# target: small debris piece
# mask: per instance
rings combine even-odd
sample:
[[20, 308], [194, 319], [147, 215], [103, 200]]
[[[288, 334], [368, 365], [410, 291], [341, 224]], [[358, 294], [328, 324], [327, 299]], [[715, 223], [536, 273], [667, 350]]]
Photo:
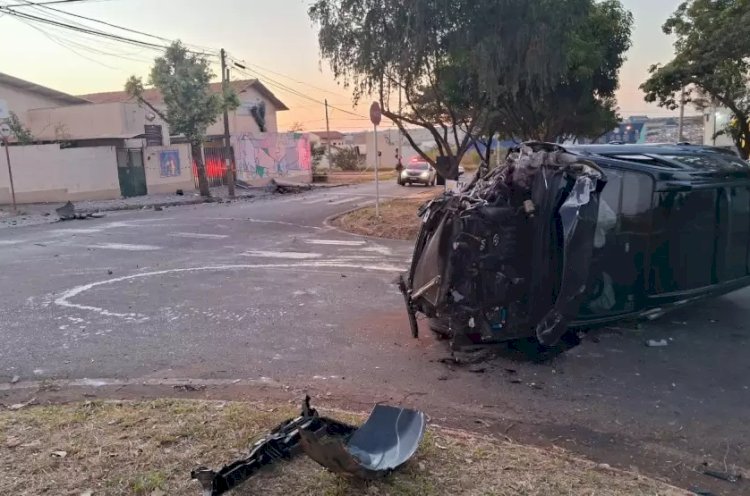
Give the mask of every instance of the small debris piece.
[[19, 382], [20, 380], [20, 376], [16, 375], [14, 375], [11, 380], [11, 384], [15, 384]]
[[522, 384], [522, 381], [519, 379], [512, 379], [509, 381], [513, 384]]
[[104, 218], [105, 216], [105, 214], [101, 212], [95, 212], [89, 214], [89, 217], [94, 218]]
[[597, 464], [596, 468], [602, 470], [611, 470], [611, 466], [609, 464], [603, 463], [599, 463], [601, 464]]
[[107, 271], [108, 275], [113, 275], [113, 271], [111, 270], [109, 270]]
[[529, 385], [532, 389], [541, 390], [543, 389], [543, 386], [539, 384], [535, 383], [530, 383]]
[[512, 375], [517, 374], [517, 370], [515, 369], [509, 368], [505, 368], [504, 371], [509, 374]]
[[64, 458], [67, 456], [67, 452], [65, 451], [53, 451], [52, 454], [52, 456], [60, 458]]
[[469, 372], [479, 374], [483, 373], [486, 371], [486, 367], [482, 365], [476, 364], [469, 367]]
[[35, 403], [37, 398], [33, 398], [28, 401], [27, 402], [14, 404], [9, 406], [8, 409], [14, 411], [22, 409]]
[[666, 339], [656, 340], [651, 339], [646, 342], [646, 346], [649, 347], [664, 347], [668, 346], [668, 342]]
[[184, 196], [184, 191], [181, 189], [177, 189], [175, 193], [176, 195], [180, 196]]
[[20, 439], [16, 437], [11, 436], [6, 439], [5, 447], [11, 449], [17, 447], [21, 445], [21, 441]]
[[163, 209], [163, 207], [159, 205], [155, 205], [157, 206], [154, 206], [154, 211], [162, 211]]
[[93, 491], [89, 490], [83, 492], [78, 496], [93, 496]]
[[437, 378], [438, 381], [444, 381], [448, 380], [448, 376], [446, 375], [442, 375]]
[[718, 479], [726, 481], [732, 483], [736, 483], [743, 477], [739, 474], [732, 474], [730, 473], [711, 470], [705, 470], [703, 473], [708, 476]]
[[56, 209], [56, 212], [59, 218], [64, 221], [67, 220], [72, 220], [76, 218], [75, 206], [69, 201], [64, 205]]
[[182, 384], [181, 385], [177, 385], [173, 386], [174, 389], [180, 391], [188, 392], [192, 392], [204, 390], [207, 389], [205, 385]]

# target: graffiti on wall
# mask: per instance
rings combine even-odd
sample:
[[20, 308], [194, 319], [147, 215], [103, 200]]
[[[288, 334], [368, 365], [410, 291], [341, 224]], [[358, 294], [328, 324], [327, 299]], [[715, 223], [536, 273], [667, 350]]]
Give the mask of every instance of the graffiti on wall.
[[240, 179], [250, 182], [270, 179], [276, 177], [304, 177], [311, 176], [311, 160], [309, 140], [306, 135], [295, 133], [265, 133], [258, 135], [242, 135], [235, 139], [235, 153], [237, 164], [237, 175]]

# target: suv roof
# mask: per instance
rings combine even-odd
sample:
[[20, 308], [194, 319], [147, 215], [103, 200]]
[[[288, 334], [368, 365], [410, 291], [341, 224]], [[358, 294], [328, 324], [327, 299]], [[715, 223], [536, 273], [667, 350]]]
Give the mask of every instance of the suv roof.
[[656, 143], [654, 144], [612, 144], [590, 145], [572, 145], [562, 147], [571, 153], [607, 155], [618, 154], [656, 154], [660, 155], [671, 154], [717, 154], [728, 155], [734, 157], [739, 157], [736, 153], [731, 150], [722, 148], [702, 145], [695, 145], [687, 143]]

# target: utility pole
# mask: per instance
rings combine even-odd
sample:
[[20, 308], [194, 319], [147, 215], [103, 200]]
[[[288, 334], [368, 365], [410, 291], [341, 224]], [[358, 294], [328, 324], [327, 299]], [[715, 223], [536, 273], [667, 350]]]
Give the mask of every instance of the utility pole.
[[[231, 199], [235, 197], [235, 177], [234, 162], [232, 159], [231, 143], [229, 127], [229, 121], [228, 110], [225, 105], [223, 114], [224, 130], [224, 152], [227, 188], [228, 188], [228, 195]], [[221, 57], [222, 85], [223, 95], [227, 95], [229, 82], [229, 70], [226, 64], [226, 51], [222, 48], [220, 53]]]
[[9, 142], [7, 137], [3, 136], [2, 140], [5, 150], [9, 179], [12, 198], [12, 204], [14, 213], [17, 211], [16, 199], [13, 179], [11, 165], [9, 150]]
[[[399, 134], [398, 135], [398, 151], [397, 162], [402, 164], [402, 140], [403, 136], [401, 130], [397, 129]], [[402, 112], [402, 89], [399, 83], [399, 117]]]
[[327, 136], [326, 141], [326, 149], [328, 165], [329, 171], [332, 167], [331, 150], [331, 142], [329, 122], [328, 103], [326, 98], [325, 101], [325, 106], [326, 128], [326, 132]]
[[684, 85], [681, 89], [680, 102], [680, 112], [679, 123], [678, 138], [678, 142], [682, 142], [685, 141], [683, 136], [684, 124], [684, 118], [685, 96], [685, 89]]

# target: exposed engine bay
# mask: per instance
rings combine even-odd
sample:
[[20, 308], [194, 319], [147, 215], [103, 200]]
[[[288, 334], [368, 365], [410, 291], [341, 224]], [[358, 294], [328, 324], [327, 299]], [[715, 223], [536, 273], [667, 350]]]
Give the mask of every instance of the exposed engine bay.
[[474, 180], [457, 192], [448, 192], [422, 206], [419, 213], [423, 223], [417, 239], [409, 272], [403, 275], [399, 284], [407, 305], [413, 337], [418, 337], [417, 312], [427, 316], [434, 330], [450, 338], [455, 346], [494, 343], [535, 336], [542, 345], [554, 346], [562, 337], [586, 295], [599, 211], [599, 196], [606, 183], [606, 175], [596, 164], [564, 151], [555, 145], [543, 143], [527, 143], [510, 153], [503, 164], [490, 171], [480, 169]]

